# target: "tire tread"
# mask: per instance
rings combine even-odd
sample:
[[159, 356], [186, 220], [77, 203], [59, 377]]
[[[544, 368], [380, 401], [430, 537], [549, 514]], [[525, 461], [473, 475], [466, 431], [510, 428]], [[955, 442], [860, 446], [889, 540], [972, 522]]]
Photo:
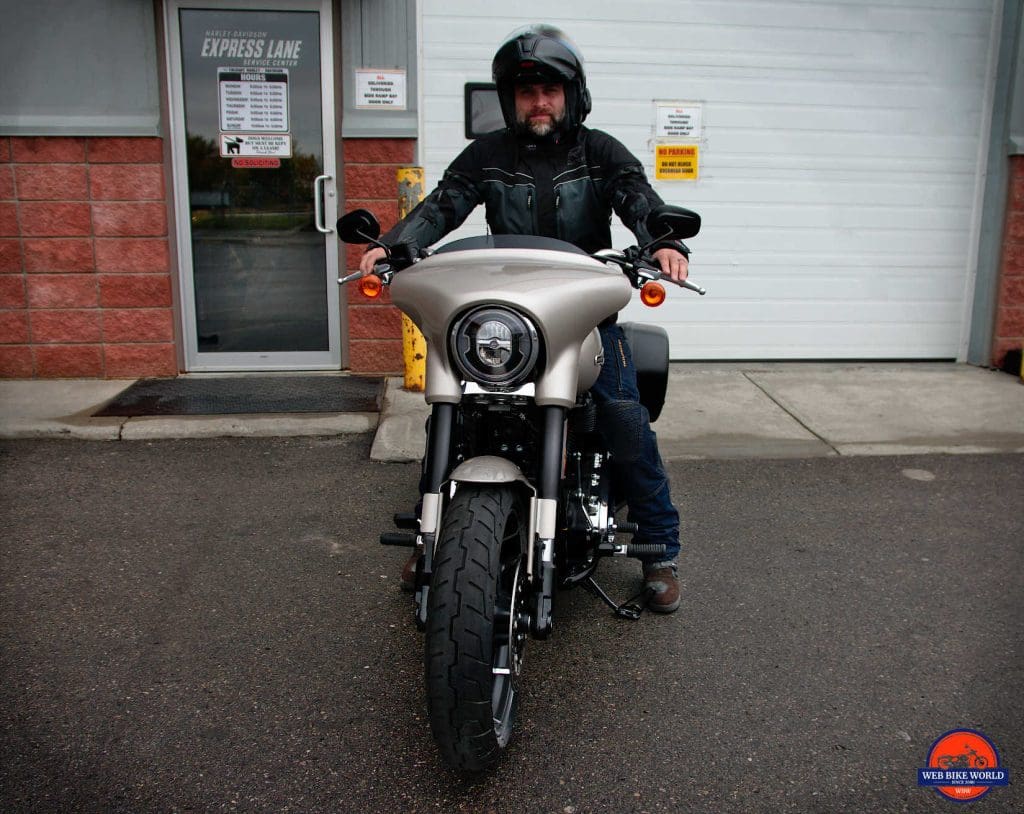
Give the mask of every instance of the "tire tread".
[[495, 603], [500, 566], [501, 520], [509, 515], [517, 498], [510, 487], [460, 487], [446, 510], [434, 565], [428, 611], [425, 657], [428, 710], [432, 730], [446, 764], [458, 770], [477, 773], [489, 767], [502, 751], [494, 732], [491, 705], [492, 677], [492, 643]]

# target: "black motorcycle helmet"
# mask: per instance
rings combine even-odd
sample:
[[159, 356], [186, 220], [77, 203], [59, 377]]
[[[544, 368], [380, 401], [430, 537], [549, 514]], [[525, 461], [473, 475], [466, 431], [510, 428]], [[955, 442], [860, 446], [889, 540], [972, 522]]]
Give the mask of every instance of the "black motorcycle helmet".
[[497, 90], [504, 121], [509, 128], [514, 129], [516, 124], [514, 89], [516, 84], [556, 82], [564, 85], [566, 112], [565, 128], [572, 130], [580, 125], [591, 110], [591, 97], [587, 89], [583, 57], [574, 42], [561, 29], [545, 24], [535, 24], [522, 27], [509, 34], [496, 52], [492, 65], [492, 74]]

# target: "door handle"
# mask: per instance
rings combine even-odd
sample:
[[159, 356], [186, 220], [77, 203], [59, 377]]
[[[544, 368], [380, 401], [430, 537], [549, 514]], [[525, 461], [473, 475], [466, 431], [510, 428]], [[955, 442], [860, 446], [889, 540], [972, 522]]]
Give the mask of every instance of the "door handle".
[[317, 176], [314, 180], [313, 189], [314, 194], [315, 222], [316, 227], [319, 232], [325, 234], [333, 233], [333, 229], [327, 227], [324, 221], [324, 211], [323, 198], [326, 181], [332, 180], [333, 176], [325, 174]]

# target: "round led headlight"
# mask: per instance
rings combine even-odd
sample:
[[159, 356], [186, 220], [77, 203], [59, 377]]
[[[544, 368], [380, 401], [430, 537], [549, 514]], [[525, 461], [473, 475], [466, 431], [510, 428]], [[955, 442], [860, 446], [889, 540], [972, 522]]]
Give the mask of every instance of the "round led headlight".
[[482, 384], [506, 387], [518, 384], [525, 380], [534, 369], [540, 350], [540, 342], [536, 328], [528, 319], [508, 309], [493, 307], [483, 307], [469, 313], [460, 319], [451, 334], [451, 351], [457, 366], [466, 379]]

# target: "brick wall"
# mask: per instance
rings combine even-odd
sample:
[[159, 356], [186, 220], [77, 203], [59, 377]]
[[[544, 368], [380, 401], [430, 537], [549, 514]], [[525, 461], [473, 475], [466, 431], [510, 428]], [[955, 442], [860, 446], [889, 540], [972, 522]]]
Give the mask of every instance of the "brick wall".
[[[373, 212], [380, 222], [383, 232], [389, 229], [397, 222], [398, 212], [396, 173], [398, 167], [413, 164], [415, 143], [413, 139], [345, 139], [343, 143], [345, 212], [360, 208]], [[351, 371], [359, 373], [400, 373], [403, 369], [401, 329], [401, 313], [392, 305], [387, 290], [376, 301], [365, 298], [360, 292], [357, 283], [349, 283], [348, 307]], [[362, 247], [348, 245], [346, 249], [346, 266], [349, 271], [356, 270], [363, 253]]]
[[1024, 348], [1024, 156], [1010, 156], [1010, 188], [1002, 257], [992, 353], [992, 363], [1000, 367], [1007, 350]]
[[121, 378], [176, 375], [166, 210], [160, 138], [42, 138], [0, 137], [0, 378]]

